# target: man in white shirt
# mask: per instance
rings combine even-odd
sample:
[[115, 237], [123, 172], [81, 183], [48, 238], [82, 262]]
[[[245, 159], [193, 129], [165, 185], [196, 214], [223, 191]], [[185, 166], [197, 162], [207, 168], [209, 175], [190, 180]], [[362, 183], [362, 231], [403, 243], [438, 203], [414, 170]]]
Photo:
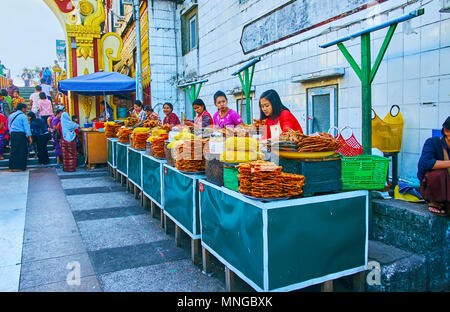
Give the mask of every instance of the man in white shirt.
[[46, 80], [44, 79], [42, 79], [40, 80], [41, 84], [42, 92], [44, 92], [49, 100], [53, 103], [54, 93], [53, 95], [53, 90], [51, 86], [46, 84]]
[[43, 91], [42, 90], [41, 86], [37, 85], [35, 88], [35, 92], [31, 94], [29, 98], [30, 102], [31, 110], [36, 116], [36, 118], [39, 118], [39, 107], [38, 103], [39, 99], [39, 93]]

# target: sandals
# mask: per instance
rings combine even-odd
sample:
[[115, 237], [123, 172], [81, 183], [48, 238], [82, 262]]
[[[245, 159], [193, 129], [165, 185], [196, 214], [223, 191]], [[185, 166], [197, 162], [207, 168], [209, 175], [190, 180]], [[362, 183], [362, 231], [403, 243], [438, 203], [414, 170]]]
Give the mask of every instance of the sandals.
[[438, 216], [447, 216], [447, 213], [445, 209], [441, 206], [436, 206], [430, 203], [428, 206], [428, 210], [432, 213]]

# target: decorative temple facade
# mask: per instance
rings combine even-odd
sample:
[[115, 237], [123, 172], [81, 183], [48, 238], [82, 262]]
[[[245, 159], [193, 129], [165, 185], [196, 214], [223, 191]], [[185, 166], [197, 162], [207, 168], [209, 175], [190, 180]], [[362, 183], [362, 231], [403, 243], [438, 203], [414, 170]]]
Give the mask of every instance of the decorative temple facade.
[[[120, 60], [123, 43], [121, 37], [114, 32], [108, 31], [112, 29], [110, 14], [112, 4], [111, 0], [104, 1], [102, 0], [43, 0], [56, 16], [61, 25], [66, 35], [67, 48], [68, 72], [61, 72], [58, 76], [59, 79], [70, 78], [93, 73], [101, 70], [106, 71], [113, 71], [113, 62]], [[65, 102], [68, 110], [71, 115], [78, 115], [81, 124], [100, 115], [100, 105], [101, 97], [88, 97], [69, 93], [68, 98]]]

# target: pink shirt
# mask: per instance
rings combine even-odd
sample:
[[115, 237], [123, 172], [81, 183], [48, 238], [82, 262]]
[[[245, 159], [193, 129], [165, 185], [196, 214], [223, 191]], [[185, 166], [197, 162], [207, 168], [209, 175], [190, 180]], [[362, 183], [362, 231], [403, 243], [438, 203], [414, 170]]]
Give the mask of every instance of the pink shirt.
[[221, 117], [219, 111], [217, 111], [214, 115], [213, 119], [214, 123], [215, 126], [219, 126], [220, 128], [224, 128], [224, 126], [230, 127], [235, 127], [240, 123], [242, 122], [242, 119], [239, 114], [235, 111], [231, 109], [230, 109], [227, 114], [223, 117]]
[[46, 116], [53, 115], [53, 109], [51, 101], [47, 99], [43, 100], [41, 98], [38, 102], [39, 110], [39, 115], [42, 116]]

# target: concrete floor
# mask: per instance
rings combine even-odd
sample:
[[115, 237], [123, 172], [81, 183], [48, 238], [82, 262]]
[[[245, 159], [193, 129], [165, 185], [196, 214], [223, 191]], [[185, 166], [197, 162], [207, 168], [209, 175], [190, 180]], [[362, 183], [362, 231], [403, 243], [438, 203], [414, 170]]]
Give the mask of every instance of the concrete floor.
[[190, 258], [189, 241], [185, 238], [181, 247], [176, 247], [173, 235], [168, 235], [159, 226], [159, 220], [151, 218], [149, 212], [142, 208], [139, 201], [107, 175], [106, 170], [80, 170], [74, 173], [65, 173], [58, 169], [45, 168], [30, 170], [24, 173], [14, 173], [0, 172], [0, 181], [8, 181], [5, 200], [0, 207], [0, 267], [0, 291], [22, 291], [26, 292], [39, 291], [164, 291], [213, 292], [226, 290], [222, 275], [209, 276], [202, 273], [200, 267], [192, 264]]
[[[149, 211], [145, 210], [134, 196], [110, 177], [105, 168], [92, 170], [80, 169], [73, 173], [68, 173], [52, 168], [39, 168], [20, 173], [10, 173], [0, 170], [0, 184], [4, 186], [0, 203], [0, 291], [20, 292], [100, 292], [225, 292], [225, 281], [224, 266], [211, 255], [212, 273], [207, 275], [202, 273], [200, 264], [194, 265], [191, 260], [189, 236], [182, 232], [180, 248], [175, 245], [173, 226], [170, 220], [168, 234], [160, 226], [160, 220], [151, 217]], [[236, 276], [235, 291], [254, 292], [252, 288]], [[303, 292], [320, 291], [320, 286], [316, 285], [298, 291]], [[339, 283], [335, 283], [335, 291], [348, 291]]]

